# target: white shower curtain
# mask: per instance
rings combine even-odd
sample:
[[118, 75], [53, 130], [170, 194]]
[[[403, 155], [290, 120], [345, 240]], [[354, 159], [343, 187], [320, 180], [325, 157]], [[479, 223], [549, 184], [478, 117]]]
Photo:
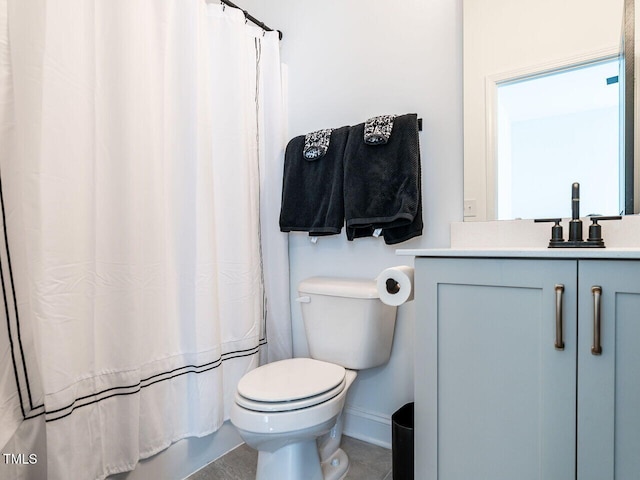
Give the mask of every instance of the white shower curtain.
[[23, 422], [45, 421], [48, 479], [97, 478], [134, 468], [138, 460], [154, 454], [183, 437], [206, 435], [218, 429], [227, 417], [239, 377], [258, 364], [258, 356], [270, 360], [291, 356], [286, 236], [276, 230], [285, 131], [277, 34], [246, 25], [242, 11], [194, 0], [0, 0], [0, 174], [2, 201], [0, 240], [1, 303], [0, 307], [0, 449]]

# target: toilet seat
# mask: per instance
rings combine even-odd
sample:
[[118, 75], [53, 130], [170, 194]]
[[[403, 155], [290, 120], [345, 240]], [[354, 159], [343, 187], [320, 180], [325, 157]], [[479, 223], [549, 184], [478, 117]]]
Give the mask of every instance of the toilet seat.
[[347, 380], [343, 380], [337, 387], [321, 394], [298, 400], [281, 402], [264, 402], [254, 401], [237, 394], [235, 400], [238, 405], [249, 410], [260, 412], [282, 412], [302, 409], [314, 406], [329, 400], [341, 393], [345, 386]]
[[335, 364], [307, 358], [294, 358], [271, 363], [257, 368], [246, 374], [239, 382], [236, 394], [235, 400], [238, 405], [249, 410], [261, 412], [282, 412], [308, 408], [334, 398], [344, 390], [346, 382], [345, 368]]

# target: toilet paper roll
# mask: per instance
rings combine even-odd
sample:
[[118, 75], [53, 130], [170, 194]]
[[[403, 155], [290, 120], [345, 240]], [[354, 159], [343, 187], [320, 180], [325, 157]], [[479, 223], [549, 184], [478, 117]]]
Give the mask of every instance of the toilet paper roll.
[[376, 279], [378, 293], [382, 302], [388, 305], [394, 306], [398, 306], [408, 301], [414, 300], [414, 290], [413, 286], [414, 276], [414, 268], [406, 266], [398, 266], [385, 269]]

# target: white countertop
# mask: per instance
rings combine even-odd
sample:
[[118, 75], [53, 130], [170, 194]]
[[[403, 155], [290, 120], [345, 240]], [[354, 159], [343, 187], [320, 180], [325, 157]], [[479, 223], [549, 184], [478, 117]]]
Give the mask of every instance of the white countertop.
[[[548, 223], [536, 223], [531, 220], [511, 220], [480, 222], [452, 222], [451, 227], [450, 248], [420, 248], [396, 250], [396, 254], [401, 255], [421, 257], [500, 258], [595, 259], [640, 259], [640, 215], [629, 215], [623, 217], [621, 221], [605, 222], [602, 232], [606, 248], [547, 248], [552, 229]], [[590, 218], [583, 218], [583, 238], [587, 237]], [[564, 219], [563, 224], [566, 239], [568, 229], [568, 220]]]
[[640, 259], [640, 248], [634, 248], [454, 248], [448, 249], [397, 249], [395, 254], [400, 255], [423, 257], [495, 258], [537, 258], [578, 259]]

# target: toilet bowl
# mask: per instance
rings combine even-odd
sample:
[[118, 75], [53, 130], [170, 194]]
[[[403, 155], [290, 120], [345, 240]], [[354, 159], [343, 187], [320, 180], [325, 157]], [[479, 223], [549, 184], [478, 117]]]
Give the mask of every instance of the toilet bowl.
[[315, 277], [301, 282], [299, 289], [306, 333], [312, 358], [293, 358], [266, 364], [247, 373], [239, 382], [229, 418], [247, 445], [259, 451], [256, 480], [341, 480], [346, 476], [349, 464], [348, 457], [340, 448], [343, 422], [342, 413], [348, 389], [357, 376], [356, 370], [375, 367], [389, 360], [395, 321], [396, 308], [385, 305], [379, 300], [374, 280], [361, 280]]
[[323, 436], [329, 437], [324, 443], [328, 444], [331, 437], [327, 434], [333, 430], [334, 440], [341, 434], [335, 427], [342, 424], [338, 420], [341, 415], [347, 391], [356, 376], [356, 372], [331, 363], [305, 358], [295, 358], [271, 363], [250, 372], [240, 381], [231, 413], [231, 420], [248, 446], [259, 451], [257, 475], [258, 480], [283, 479], [337, 480], [344, 477], [348, 469], [348, 460], [337, 444], [330, 452], [325, 446], [325, 458], [321, 458], [317, 440]]

